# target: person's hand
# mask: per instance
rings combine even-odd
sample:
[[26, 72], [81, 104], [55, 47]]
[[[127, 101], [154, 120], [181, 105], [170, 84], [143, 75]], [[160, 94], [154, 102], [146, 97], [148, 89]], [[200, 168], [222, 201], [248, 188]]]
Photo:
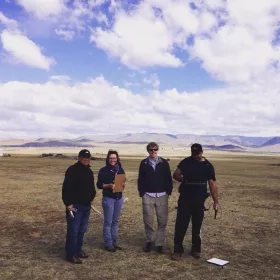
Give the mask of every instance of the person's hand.
[[115, 184], [113, 183], [114, 184], [110, 184], [111, 189], [113, 190], [115, 188]]
[[73, 205], [69, 205], [67, 206], [66, 207], [67, 212], [68, 211], [72, 211], [73, 207]]
[[219, 203], [218, 202], [214, 202], [213, 207], [215, 211], [218, 211], [219, 207]]

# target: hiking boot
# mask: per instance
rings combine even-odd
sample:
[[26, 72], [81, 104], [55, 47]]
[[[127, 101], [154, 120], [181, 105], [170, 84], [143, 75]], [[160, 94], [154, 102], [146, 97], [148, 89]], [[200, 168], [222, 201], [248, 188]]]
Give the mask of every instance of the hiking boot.
[[89, 257], [88, 254], [87, 254], [83, 251], [81, 250], [78, 256], [81, 258], [88, 258]]
[[122, 247], [115, 244], [114, 247], [116, 250], [123, 250], [123, 248]]
[[109, 252], [116, 252], [116, 248], [114, 247], [105, 246], [104, 249]]
[[175, 252], [171, 254], [170, 259], [176, 261], [178, 261], [182, 259], [182, 253], [179, 252]]
[[145, 246], [143, 247], [143, 251], [146, 252], [151, 252], [152, 246], [152, 242], [146, 242]]
[[82, 264], [82, 262], [79, 257], [75, 256], [71, 256], [73, 257], [67, 257], [66, 259], [67, 261], [72, 263], [75, 264]]
[[199, 259], [201, 257], [201, 253], [199, 252], [191, 251], [191, 253], [190, 253], [194, 258]]
[[156, 246], [156, 252], [160, 254], [164, 254], [164, 251], [163, 246]]

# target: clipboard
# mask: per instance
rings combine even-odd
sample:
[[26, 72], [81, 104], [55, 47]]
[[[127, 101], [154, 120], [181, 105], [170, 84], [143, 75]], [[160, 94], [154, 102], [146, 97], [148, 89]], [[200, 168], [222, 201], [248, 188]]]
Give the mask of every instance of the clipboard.
[[115, 186], [113, 190], [113, 193], [119, 192], [123, 192], [124, 190], [124, 184], [126, 181], [126, 175], [124, 174], [116, 174], [115, 176], [115, 180], [114, 182]]

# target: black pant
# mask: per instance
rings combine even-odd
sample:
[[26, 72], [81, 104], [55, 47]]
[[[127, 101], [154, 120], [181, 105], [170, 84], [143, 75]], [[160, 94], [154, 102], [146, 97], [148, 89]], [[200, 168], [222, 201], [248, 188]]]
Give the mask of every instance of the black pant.
[[181, 194], [179, 198], [178, 203], [177, 216], [175, 225], [174, 248], [174, 252], [180, 253], [184, 253], [183, 242], [184, 238], [191, 218], [192, 222], [192, 251], [201, 253], [201, 243], [200, 232], [204, 216], [204, 199], [193, 199], [192, 197]]

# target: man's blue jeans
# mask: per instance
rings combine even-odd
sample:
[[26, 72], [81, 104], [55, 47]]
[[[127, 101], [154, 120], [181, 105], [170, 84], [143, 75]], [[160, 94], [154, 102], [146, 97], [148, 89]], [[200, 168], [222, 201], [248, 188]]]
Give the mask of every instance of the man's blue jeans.
[[105, 246], [105, 247], [109, 247], [111, 248], [115, 246], [113, 245], [117, 245], [118, 231], [118, 224], [122, 206], [123, 204], [123, 198], [119, 199], [109, 198], [111, 197], [104, 197], [103, 195], [102, 202], [103, 210], [104, 214], [103, 235]]
[[91, 204], [84, 205], [78, 204], [74, 204], [73, 207], [76, 211], [73, 210], [74, 217], [73, 219], [67, 211], [66, 212], [67, 227], [66, 244], [66, 253], [67, 257], [77, 256], [81, 250], [83, 245], [83, 241], [84, 235], [87, 230], [89, 217], [90, 216]]

